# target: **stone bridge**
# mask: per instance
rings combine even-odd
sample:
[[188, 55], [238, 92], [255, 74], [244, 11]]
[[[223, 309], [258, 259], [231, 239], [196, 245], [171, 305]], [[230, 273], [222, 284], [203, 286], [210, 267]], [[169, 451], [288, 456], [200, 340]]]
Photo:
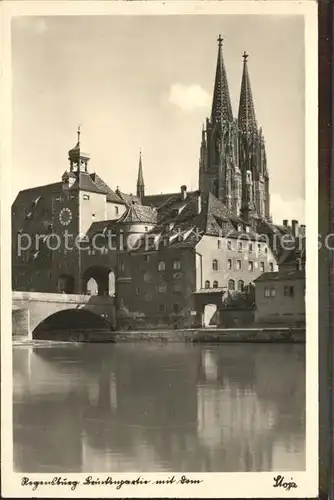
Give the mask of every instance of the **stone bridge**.
[[67, 333], [72, 330], [102, 330], [109, 331], [115, 329], [115, 315], [114, 298], [111, 296], [61, 294], [13, 291], [12, 298], [12, 319], [13, 337], [42, 338], [52, 338], [53, 333], [59, 331]]

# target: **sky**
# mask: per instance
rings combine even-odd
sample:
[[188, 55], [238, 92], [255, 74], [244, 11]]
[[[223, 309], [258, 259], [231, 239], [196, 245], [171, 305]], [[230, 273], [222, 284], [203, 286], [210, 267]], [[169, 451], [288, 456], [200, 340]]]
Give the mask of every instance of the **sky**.
[[12, 199], [22, 189], [59, 181], [68, 164], [68, 150], [76, 144], [76, 128], [81, 125], [82, 149], [91, 155], [90, 171], [96, 171], [114, 190], [118, 186], [122, 191], [135, 193], [140, 148], [142, 153], [146, 193], [177, 192], [184, 183], [190, 189], [198, 189], [198, 170], [202, 123], [210, 115], [217, 54], [217, 38], [220, 32], [224, 38], [223, 51], [234, 115], [237, 116], [242, 72], [242, 56], [244, 49], [249, 53], [248, 63], [257, 122], [262, 127], [266, 143], [271, 195], [271, 212], [275, 222], [280, 223], [284, 219], [304, 221], [305, 145], [305, 110], [304, 24], [302, 16], [254, 15], [176, 15], [170, 16], [59, 16], [14, 18], [12, 26], [12, 78], [13, 84]]

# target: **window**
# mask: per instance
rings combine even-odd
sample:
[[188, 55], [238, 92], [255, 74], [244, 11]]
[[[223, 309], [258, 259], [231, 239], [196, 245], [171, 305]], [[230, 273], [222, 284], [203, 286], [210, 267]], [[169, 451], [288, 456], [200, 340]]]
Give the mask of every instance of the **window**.
[[176, 315], [179, 311], [179, 304], [173, 304], [173, 311]]
[[265, 248], [265, 252], [267, 255], [268, 251], [268, 248], [266, 246]]
[[228, 270], [231, 270], [232, 268], [232, 260], [230, 259], [228, 259]]
[[264, 296], [266, 297], [270, 297], [270, 289], [266, 287], [264, 289]]
[[248, 264], [248, 271], [253, 272], [254, 268], [254, 264], [253, 261], [249, 261]]
[[261, 245], [262, 244], [258, 243], [257, 247], [258, 249], [259, 254], [261, 251]]
[[123, 272], [124, 272], [125, 268], [124, 262], [120, 262], [120, 271]]
[[252, 253], [253, 251], [253, 244], [249, 244], [249, 253]]
[[214, 280], [216, 281], [213, 281], [213, 288], [218, 288], [218, 281]]
[[233, 242], [229, 241], [228, 240], [227, 245], [228, 250], [232, 250], [232, 243]]
[[166, 283], [161, 283], [158, 285], [158, 289], [159, 293], [165, 293], [167, 289], [167, 287]]
[[217, 271], [218, 271], [218, 262], [215, 258], [212, 262], [212, 270]]
[[165, 262], [163, 261], [159, 261], [158, 266], [158, 271], [165, 271]]
[[218, 249], [221, 249], [221, 240], [219, 240], [218, 239], [217, 244]]
[[260, 262], [260, 271], [263, 272], [264, 272], [264, 262]]
[[236, 265], [237, 270], [241, 270], [241, 260], [237, 260], [237, 267]]
[[140, 293], [140, 288], [137, 287], [136, 290], [136, 295], [139, 295]]
[[181, 293], [181, 285], [179, 283], [175, 283], [173, 286], [173, 292], [176, 293]]
[[150, 260], [150, 256], [149, 255], [145, 255], [145, 259], [144, 257], [145, 262], [149, 262]]
[[239, 280], [238, 283], [238, 291], [243, 292], [244, 290], [244, 282], [243, 280]]
[[165, 304], [159, 304], [158, 309], [159, 313], [164, 313], [166, 309], [165, 308]]
[[275, 288], [271, 288], [270, 291], [270, 293], [271, 297], [275, 297], [276, 293], [276, 292]]
[[205, 282], [205, 288], [208, 289], [210, 288], [210, 282], [211, 281], [207, 280]]
[[233, 279], [230, 279], [228, 282], [228, 288], [230, 291], [234, 291], [235, 289], [235, 283]]
[[269, 268], [270, 272], [273, 272], [274, 270], [274, 265], [271, 261], [269, 264]]
[[294, 295], [294, 287], [292, 286], [284, 286], [284, 296], [289, 297], [291, 297], [291, 299]]
[[242, 242], [238, 242], [238, 251], [241, 252], [242, 252], [243, 248], [243, 243]]
[[87, 194], [83, 194], [83, 200], [89, 200], [90, 198], [91, 197]]
[[115, 214], [118, 215], [119, 213], [119, 207], [117, 206], [115, 206]]
[[148, 230], [148, 226], [145, 226], [145, 232], [149, 231]]
[[176, 270], [177, 270], [181, 269], [181, 262], [179, 260], [175, 260], [173, 263], [173, 269]]

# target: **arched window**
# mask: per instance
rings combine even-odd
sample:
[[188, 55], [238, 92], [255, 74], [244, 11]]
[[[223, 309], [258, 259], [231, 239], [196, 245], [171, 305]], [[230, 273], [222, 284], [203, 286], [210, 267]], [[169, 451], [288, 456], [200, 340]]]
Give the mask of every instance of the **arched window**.
[[238, 283], [238, 291], [243, 292], [244, 290], [244, 282], [243, 280], [239, 280]]
[[234, 291], [235, 289], [235, 281], [232, 279], [231, 278], [228, 282], [228, 287], [229, 291]]
[[177, 314], [178, 312], [179, 314], [179, 304], [173, 304], [173, 312]]
[[215, 258], [212, 262], [212, 270], [217, 271], [218, 271], [218, 262]]
[[165, 262], [163, 261], [159, 261], [158, 266], [158, 271], [165, 271]]
[[214, 281], [213, 284], [213, 288], [218, 288], [218, 281]]
[[210, 282], [211, 281], [207, 280], [205, 282], [205, 287], [206, 289], [210, 288]]
[[160, 283], [158, 286], [158, 291], [161, 293], [165, 293], [167, 289], [167, 287], [166, 283]]

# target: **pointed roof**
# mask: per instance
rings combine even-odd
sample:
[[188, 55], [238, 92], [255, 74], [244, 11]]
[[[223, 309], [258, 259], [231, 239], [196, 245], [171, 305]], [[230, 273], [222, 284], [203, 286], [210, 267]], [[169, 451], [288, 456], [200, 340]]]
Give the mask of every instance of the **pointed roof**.
[[143, 170], [142, 165], [142, 159], [141, 150], [140, 152], [139, 160], [138, 175], [137, 182], [137, 186], [144, 186]]
[[244, 51], [243, 58], [243, 71], [241, 85], [241, 89], [239, 105], [238, 118], [238, 123], [241, 130], [253, 133], [257, 131], [257, 125], [254, 106], [249, 74], [248, 67], [248, 54]]
[[214, 123], [219, 122], [223, 120], [228, 121], [233, 121], [233, 116], [231, 102], [229, 91], [227, 78], [225, 66], [223, 57], [222, 48], [222, 44], [223, 40], [220, 34], [218, 40], [218, 53], [213, 98], [211, 116], [211, 121]]
[[128, 223], [126, 224], [133, 223], [138, 223], [157, 224], [157, 214], [156, 210], [151, 207], [137, 204], [133, 202], [128, 208], [121, 216], [117, 221], [117, 224]]

